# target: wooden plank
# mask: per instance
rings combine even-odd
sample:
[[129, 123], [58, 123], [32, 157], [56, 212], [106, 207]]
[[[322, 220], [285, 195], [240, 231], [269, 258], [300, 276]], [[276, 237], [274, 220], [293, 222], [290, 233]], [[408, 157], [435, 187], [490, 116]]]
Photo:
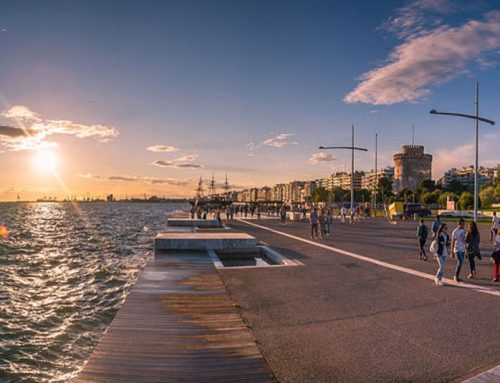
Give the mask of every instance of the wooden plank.
[[78, 377], [75, 383], [130, 382], [158, 383], [168, 382], [275, 382], [275, 378], [257, 347], [253, 337], [241, 319], [209, 257], [203, 252], [157, 254], [148, 264], [106, 333], [105, 333]]

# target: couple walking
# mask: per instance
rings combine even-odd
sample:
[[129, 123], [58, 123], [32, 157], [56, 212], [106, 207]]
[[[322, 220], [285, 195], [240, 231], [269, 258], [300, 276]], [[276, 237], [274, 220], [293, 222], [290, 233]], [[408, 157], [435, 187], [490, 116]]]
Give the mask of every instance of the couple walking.
[[320, 239], [330, 235], [330, 227], [332, 223], [333, 218], [330, 209], [326, 215], [325, 214], [324, 210], [321, 210], [320, 214], [318, 215], [317, 209], [313, 209], [310, 215], [311, 233], [311, 239], [318, 238], [320, 233]]

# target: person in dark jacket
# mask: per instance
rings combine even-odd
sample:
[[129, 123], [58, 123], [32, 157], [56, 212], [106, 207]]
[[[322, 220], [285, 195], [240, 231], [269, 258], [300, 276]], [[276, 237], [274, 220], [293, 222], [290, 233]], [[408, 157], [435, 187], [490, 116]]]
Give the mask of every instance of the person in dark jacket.
[[431, 227], [432, 237], [434, 240], [437, 236], [437, 233], [441, 226], [441, 222], [440, 217], [439, 215], [436, 215], [436, 218]]
[[447, 223], [442, 223], [439, 229], [436, 234], [436, 237], [438, 241], [438, 249], [436, 254], [436, 258], [439, 266], [438, 271], [436, 275], [435, 282], [437, 286], [442, 286], [445, 284], [442, 280], [444, 272], [445, 263], [449, 252], [450, 241], [449, 236], [447, 232]]
[[424, 259], [422, 260], [427, 261], [428, 258], [424, 249], [424, 246], [426, 242], [428, 235], [428, 230], [423, 219], [421, 219], [419, 225], [417, 229], [417, 237], [419, 245], [419, 260]]
[[469, 262], [470, 272], [467, 279], [473, 279], [477, 277], [476, 273], [475, 258], [481, 259], [480, 248], [479, 250], [480, 238], [480, 234], [478, 230], [477, 225], [474, 221], [469, 223], [465, 236], [466, 254]]

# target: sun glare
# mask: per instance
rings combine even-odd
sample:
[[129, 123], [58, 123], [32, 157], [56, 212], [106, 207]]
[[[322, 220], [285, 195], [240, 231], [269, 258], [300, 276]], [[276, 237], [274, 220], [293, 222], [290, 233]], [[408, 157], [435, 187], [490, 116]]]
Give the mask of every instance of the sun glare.
[[56, 152], [52, 150], [39, 150], [36, 154], [34, 161], [35, 168], [39, 171], [44, 172], [49, 172], [53, 173], [57, 170], [58, 162], [58, 158]]

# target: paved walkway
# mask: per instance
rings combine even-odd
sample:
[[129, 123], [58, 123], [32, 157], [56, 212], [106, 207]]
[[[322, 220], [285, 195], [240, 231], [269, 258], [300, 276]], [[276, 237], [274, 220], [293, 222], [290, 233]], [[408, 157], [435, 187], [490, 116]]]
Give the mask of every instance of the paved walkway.
[[[431, 280], [436, 271], [436, 263], [417, 260], [415, 222], [388, 223], [385, 219], [365, 220], [357, 225], [335, 223], [331, 238], [310, 242], [307, 223], [281, 223], [270, 220], [252, 223], [267, 227], [263, 228], [239, 222], [229, 223], [236, 229], [244, 230], [289, 258], [299, 260], [306, 266], [298, 268], [239, 270], [223, 269], [221, 274], [225, 284], [259, 342], [259, 347], [280, 382], [452, 382], [461, 382], [500, 363], [500, 307], [499, 286], [491, 282], [491, 267], [487, 259], [488, 244], [483, 243], [485, 259], [478, 265], [479, 279], [470, 284], [475, 288], [459, 288], [451, 283], [444, 287], [437, 287]], [[449, 260], [446, 269], [446, 277], [452, 277], [455, 261]], [[468, 273], [468, 266], [464, 266], [463, 276]]]
[[252, 335], [243, 322], [235, 306], [229, 297], [219, 276], [207, 254], [203, 252], [158, 254], [150, 261], [113, 321], [109, 329], [102, 338], [76, 381], [78, 383], [115, 383], [216, 382], [275, 382], [273, 375], [258, 349]]

